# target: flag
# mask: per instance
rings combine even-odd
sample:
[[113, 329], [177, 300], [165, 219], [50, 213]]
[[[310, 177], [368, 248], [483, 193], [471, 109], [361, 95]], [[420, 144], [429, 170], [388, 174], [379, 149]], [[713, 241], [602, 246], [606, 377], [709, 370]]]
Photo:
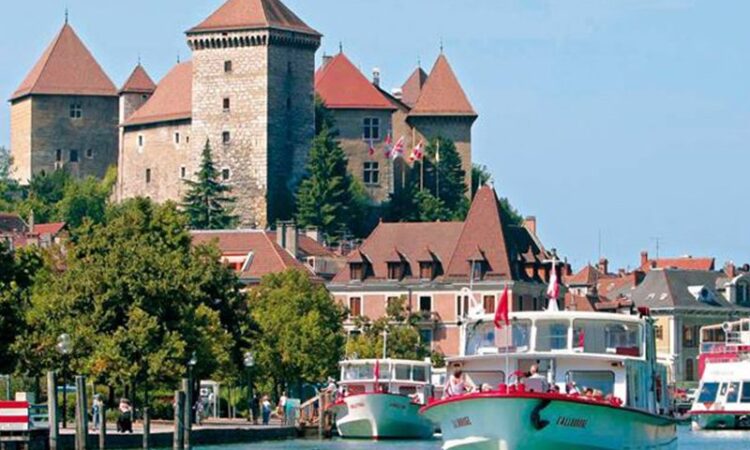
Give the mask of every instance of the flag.
[[384, 144], [384, 153], [386, 158], [390, 158], [391, 156], [392, 140], [391, 132], [390, 134], [389, 132], [385, 139]]
[[413, 149], [410, 157], [410, 161], [413, 162], [419, 160], [421, 161], [423, 157], [424, 153], [424, 142], [420, 141]]
[[405, 145], [405, 138], [402, 136], [396, 143], [391, 151], [391, 158], [395, 160], [396, 159], [403, 156], [404, 149]]
[[552, 268], [552, 273], [551, 273], [549, 285], [546, 292], [549, 299], [549, 303], [548, 310], [553, 311], [558, 311], [557, 299], [559, 295], [559, 286], [556, 269], [556, 265], [553, 259]]
[[439, 165], [440, 161], [440, 140], [436, 141], [436, 147], [435, 160]]
[[498, 307], [495, 312], [494, 320], [494, 324], [496, 328], [501, 329], [505, 325], [509, 325], [509, 295], [507, 283], [501, 297]]
[[372, 138], [369, 141], [369, 148], [368, 152], [369, 156], [374, 156], [375, 152], [374, 144]]

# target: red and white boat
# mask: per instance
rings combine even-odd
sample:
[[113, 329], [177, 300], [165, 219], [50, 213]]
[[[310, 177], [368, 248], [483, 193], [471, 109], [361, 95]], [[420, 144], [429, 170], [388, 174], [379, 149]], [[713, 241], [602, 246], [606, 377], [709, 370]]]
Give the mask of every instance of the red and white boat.
[[492, 316], [481, 312], [465, 321], [462, 327], [462, 356], [448, 359], [449, 374], [461, 370], [466, 384], [477, 386], [478, 391], [431, 402], [420, 412], [440, 425], [445, 449], [490, 449], [494, 450], [535, 449], [659, 449], [677, 448], [677, 422], [671, 418], [668, 410], [670, 403], [666, 386], [666, 368], [657, 364], [652, 321], [647, 315], [633, 316], [618, 314], [568, 311], [545, 311], [513, 313], [503, 329], [496, 329]]
[[699, 357], [699, 373], [701, 377], [700, 386], [694, 402], [688, 414], [692, 416], [693, 429], [750, 429], [750, 319], [743, 319], [733, 322], [728, 322], [718, 325], [701, 327], [701, 353]]
[[419, 410], [431, 394], [431, 363], [427, 361], [418, 361], [387, 359], [383, 360], [349, 360], [341, 362], [341, 375], [339, 386], [343, 393], [331, 407], [336, 419], [336, 426], [341, 437], [348, 438], [377, 439], [425, 439], [433, 436], [435, 427], [432, 422], [419, 414]]

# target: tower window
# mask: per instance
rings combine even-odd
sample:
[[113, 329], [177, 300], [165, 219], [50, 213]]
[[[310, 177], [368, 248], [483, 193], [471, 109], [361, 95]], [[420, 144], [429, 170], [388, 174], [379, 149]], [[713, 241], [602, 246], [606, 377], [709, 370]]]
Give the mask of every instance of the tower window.
[[231, 60], [228, 60], [224, 62], [224, 69], [225, 73], [231, 73], [233, 69], [232, 62]]
[[181, 179], [185, 179], [186, 177], [186, 168], [185, 166], [181, 166], [180, 171], [180, 177]]
[[223, 181], [227, 181], [230, 179], [231, 175], [230, 169], [226, 168], [224, 168], [223, 170], [222, 168], [221, 176]]
[[149, 168], [150, 169], [146, 169], [145, 174], [145, 179], [147, 184], [149, 184], [151, 181], [151, 169]]
[[90, 148], [86, 150], [86, 158], [89, 159], [93, 159], [94, 154], [93, 149]]
[[363, 136], [364, 140], [380, 140], [380, 122], [379, 118], [364, 118], [363, 123]]
[[175, 144], [180, 144], [181, 137], [179, 132], [177, 132], [174, 134], [174, 138]]
[[78, 150], [70, 150], [70, 162], [73, 163], [77, 163], [79, 160], [79, 155]]
[[70, 118], [73, 119], [78, 119], [82, 118], [82, 105], [79, 103], [71, 103], [70, 106]]
[[379, 163], [372, 161], [364, 162], [363, 180], [365, 184], [375, 185], [379, 184]]
[[223, 108], [224, 112], [229, 112], [230, 110], [230, 99], [228, 98], [223, 98]]
[[56, 152], [56, 156], [55, 160], [59, 163], [62, 162], [63, 157], [62, 155], [63, 153], [61, 149], [57, 149]]
[[138, 135], [137, 140], [137, 145], [142, 148], [144, 145], [144, 139], [143, 135]]
[[222, 140], [223, 144], [229, 144], [231, 141], [231, 135], [229, 131], [224, 131], [222, 134]]

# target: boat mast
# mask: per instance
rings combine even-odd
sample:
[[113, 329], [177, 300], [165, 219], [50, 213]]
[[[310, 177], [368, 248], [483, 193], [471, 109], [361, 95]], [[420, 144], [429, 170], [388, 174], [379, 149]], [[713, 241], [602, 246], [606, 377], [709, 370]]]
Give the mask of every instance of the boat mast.
[[388, 332], [389, 331], [385, 330], [383, 332], [383, 359], [387, 359], [387, 344]]

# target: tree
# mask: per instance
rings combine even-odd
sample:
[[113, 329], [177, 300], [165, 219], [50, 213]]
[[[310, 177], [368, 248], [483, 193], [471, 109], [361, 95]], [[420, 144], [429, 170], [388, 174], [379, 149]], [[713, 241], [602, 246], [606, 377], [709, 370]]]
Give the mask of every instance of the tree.
[[11, 157], [8, 151], [5, 147], [0, 147], [0, 211], [13, 211], [17, 200], [20, 195], [20, 188], [17, 182], [11, 178]]
[[466, 174], [462, 167], [462, 161], [452, 140], [439, 137], [429, 142], [423, 162], [424, 166], [424, 177], [423, 186], [436, 197], [444, 202], [445, 206], [451, 211], [456, 219], [463, 219], [467, 210], [468, 201], [466, 197], [467, 191], [465, 180]]
[[108, 203], [117, 180], [117, 171], [115, 167], [110, 167], [101, 181], [91, 177], [81, 180], [71, 180], [65, 185], [62, 198], [55, 206], [57, 219], [65, 222], [71, 229], [75, 229], [82, 225], [84, 220], [88, 220], [98, 223], [103, 221]]
[[249, 296], [249, 309], [253, 323], [249, 338], [256, 353], [256, 359], [262, 375], [278, 390], [281, 386], [290, 385], [300, 388], [303, 382], [323, 382], [326, 377], [336, 374], [338, 362], [342, 359], [344, 342], [343, 328], [344, 310], [330, 295], [323, 285], [311, 281], [309, 273], [293, 269], [264, 277], [259, 285], [252, 290]]
[[335, 136], [337, 134], [335, 126], [335, 120], [331, 111], [326, 106], [321, 96], [316, 93], [315, 96], [315, 134], [318, 135], [326, 128], [329, 132], [329, 133]]
[[350, 231], [351, 225], [350, 209], [352, 198], [351, 176], [347, 170], [347, 159], [343, 151], [335, 140], [329, 129], [324, 127], [318, 135], [314, 138], [307, 165], [307, 177], [302, 181], [297, 194], [297, 211], [296, 218], [299, 225], [303, 227], [315, 226], [333, 241], [340, 233]]
[[219, 181], [220, 172], [216, 169], [212, 157], [210, 143], [207, 139], [202, 154], [202, 160], [200, 168], [196, 175], [197, 181], [185, 180], [189, 188], [183, 200], [183, 206], [189, 218], [191, 229], [211, 230], [232, 228], [237, 223], [237, 217], [231, 214], [230, 204], [234, 203], [235, 199], [226, 195], [232, 189]]

